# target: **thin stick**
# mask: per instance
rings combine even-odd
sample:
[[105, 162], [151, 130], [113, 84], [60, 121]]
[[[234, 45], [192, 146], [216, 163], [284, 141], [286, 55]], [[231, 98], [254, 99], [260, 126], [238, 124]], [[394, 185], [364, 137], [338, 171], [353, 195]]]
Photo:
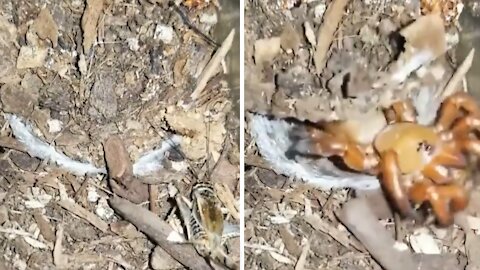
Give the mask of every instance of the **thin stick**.
[[118, 197], [114, 197], [109, 200], [110, 205], [117, 213], [137, 227], [137, 228], [148, 236], [177, 261], [189, 269], [212, 269], [207, 263], [195, 250], [191, 245], [177, 245], [168, 241], [167, 239], [168, 235], [172, 230], [169, 225], [153, 213], [124, 199]]
[[156, 214], [159, 214], [159, 209], [156, 201], [158, 197], [159, 194], [157, 185], [148, 185], [149, 189], [149, 202], [150, 211]]
[[402, 251], [395, 248], [395, 241], [387, 230], [381, 225], [366, 201], [364, 198], [358, 198], [350, 201], [345, 204], [338, 215], [337, 215], [340, 220], [355, 236], [366, 248], [372, 256], [385, 270], [390, 270], [417, 269], [412, 257], [411, 251]]
[[472, 64], [475, 50], [476, 49], [472, 48], [467, 56], [457, 69], [448, 82], [444, 89], [440, 93], [442, 97], [446, 97], [452, 95], [456, 90], [457, 92], [460, 83], [470, 68]]
[[217, 69], [220, 65], [222, 60], [223, 60], [230, 49], [233, 43], [233, 39], [235, 34], [235, 29], [232, 29], [228, 36], [223, 42], [221, 46], [212, 57], [209, 62], [200, 75], [195, 89], [191, 95], [192, 100], [196, 100], [198, 98], [210, 79], [216, 74]]
[[109, 225], [97, 216], [81, 206], [69, 200], [62, 200], [58, 202], [59, 205], [68, 211], [87, 221], [105, 233], [109, 230]]

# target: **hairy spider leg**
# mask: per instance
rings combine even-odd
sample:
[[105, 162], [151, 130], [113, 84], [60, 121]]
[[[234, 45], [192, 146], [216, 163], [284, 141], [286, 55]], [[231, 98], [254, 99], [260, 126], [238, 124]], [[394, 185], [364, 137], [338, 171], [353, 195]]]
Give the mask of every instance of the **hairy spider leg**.
[[468, 115], [466, 116], [461, 118], [453, 124], [451, 131], [452, 136], [455, 138], [461, 137], [465, 137], [469, 136], [472, 131], [480, 131], [480, 116], [476, 115]]
[[430, 179], [437, 184], [444, 184], [451, 183], [453, 179], [452, 179], [448, 169], [449, 167], [458, 168], [462, 168], [466, 166], [467, 162], [462, 152], [463, 147], [459, 142], [455, 141], [449, 141], [440, 145], [436, 153], [434, 158], [424, 167], [421, 174]]
[[342, 158], [344, 162], [350, 169], [358, 171], [367, 171], [373, 169], [378, 163], [378, 159], [371, 155], [367, 154], [365, 150], [357, 144], [349, 142], [344, 138], [340, 136], [335, 136], [317, 128], [309, 128], [308, 133], [308, 137], [300, 139], [296, 143], [294, 147], [297, 152], [304, 155], [312, 155], [326, 157], [338, 156]]
[[409, 195], [414, 202], [419, 204], [428, 201], [431, 205], [439, 224], [445, 226], [451, 225], [453, 222], [453, 214], [461, 210], [465, 209], [468, 203], [468, 196], [463, 188], [453, 184], [437, 186], [432, 183], [428, 183], [427, 181], [423, 181], [414, 184], [410, 190]]
[[422, 169], [422, 174], [437, 184], [446, 184], [452, 182], [451, 176], [449, 174], [448, 167], [461, 168], [467, 166], [467, 161], [463, 153], [471, 153], [480, 157], [480, 140], [476, 139], [463, 137], [446, 143], [441, 146], [442, 147], [429, 164]]
[[440, 112], [440, 116], [436, 124], [435, 129], [439, 132], [445, 131], [451, 127], [454, 121], [458, 118], [459, 114], [462, 110], [466, 111], [468, 115], [473, 115], [478, 116], [480, 111], [475, 101], [471, 96], [464, 92], [458, 92], [445, 99], [441, 107]]
[[400, 169], [398, 165], [398, 156], [396, 152], [392, 150], [388, 150], [381, 154], [382, 160], [380, 164], [380, 170], [382, 174], [381, 178], [380, 178], [382, 186], [385, 192], [390, 198], [392, 202], [399, 212], [405, 217], [412, 217], [418, 220], [418, 216], [412, 207], [404, 187], [402, 184], [402, 175]]
[[393, 103], [390, 108], [387, 109], [385, 114], [387, 119], [387, 123], [390, 124], [401, 122], [416, 122], [416, 112], [411, 102], [402, 101], [398, 101], [394, 103]]

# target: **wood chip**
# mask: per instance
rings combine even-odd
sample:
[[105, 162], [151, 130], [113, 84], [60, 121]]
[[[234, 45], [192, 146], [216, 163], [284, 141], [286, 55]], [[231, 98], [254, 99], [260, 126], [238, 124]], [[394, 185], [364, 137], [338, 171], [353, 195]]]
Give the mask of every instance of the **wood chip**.
[[291, 255], [297, 257], [301, 255], [302, 250], [295, 240], [294, 236], [289, 229], [287, 225], [282, 225], [284, 226], [280, 226], [279, 231], [280, 235], [282, 238], [282, 240], [285, 245], [285, 247]]
[[317, 74], [320, 74], [325, 66], [327, 54], [333, 40], [335, 32], [342, 19], [346, 5], [348, 4], [349, 0], [333, 0], [329, 5], [326, 10], [323, 18], [323, 22], [320, 27], [318, 31], [317, 44], [313, 58], [316, 69]]
[[41, 212], [40, 210], [35, 210], [33, 216], [39, 228], [40, 232], [45, 239], [46, 240], [53, 243], [55, 240], [55, 234], [52, 226]]
[[256, 65], [261, 67], [264, 65], [270, 64], [274, 59], [281, 51], [281, 37], [272, 37], [270, 38], [260, 39], [255, 41], [254, 48], [255, 52], [254, 53], [254, 58]]
[[303, 270], [305, 267], [306, 259], [310, 250], [310, 245], [308, 240], [306, 239], [304, 239], [303, 249], [301, 254], [295, 266], [295, 270]]
[[107, 165], [110, 178], [121, 179], [125, 177], [131, 177], [133, 174], [133, 167], [128, 153], [121, 138], [119, 136], [113, 135], [108, 138], [105, 142], [104, 145], [105, 158]]
[[63, 226], [59, 225], [57, 229], [56, 235], [56, 239], [54, 248], [53, 253], [53, 258], [55, 266], [60, 269], [69, 267], [68, 266], [68, 256], [66, 256], [63, 252], [63, 243], [62, 245], [64, 231]]
[[100, 230], [105, 233], [107, 232], [109, 228], [108, 224], [101, 219], [93, 213], [72, 201], [67, 199], [68, 200], [62, 200], [58, 202], [59, 205], [68, 211], [87, 221]]
[[233, 194], [229, 188], [224, 184], [215, 183], [215, 189], [217, 193], [217, 195], [219, 199], [225, 206], [229, 211], [233, 218], [237, 219], [235, 220], [240, 220], [240, 216], [239, 211], [237, 207], [236, 201]]
[[269, 251], [269, 253], [272, 257], [273, 258], [277, 261], [281, 263], [290, 265], [294, 265], [294, 261], [285, 256], [273, 251]]

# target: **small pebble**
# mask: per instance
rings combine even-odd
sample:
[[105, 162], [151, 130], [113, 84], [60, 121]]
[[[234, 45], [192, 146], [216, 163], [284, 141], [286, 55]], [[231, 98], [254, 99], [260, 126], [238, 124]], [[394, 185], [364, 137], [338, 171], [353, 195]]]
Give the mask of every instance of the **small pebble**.
[[315, 6], [314, 10], [314, 14], [315, 18], [320, 19], [322, 18], [326, 10], [326, 4], [323, 2], [321, 3], [316, 6]]
[[129, 38], [127, 39], [127, 43], [128, 45], [130, 50], [133, 51], [137, 51], [140, 47], [138, 42], [139, 42], [137, 38]]
[[99, 200], [96, 208], [95, 211], [98, 216], [104, 220], [109, 220], [114, 215], [114, 211], [113, 209], [109, 207], [108, 203], [105, 198], [100, 198]]
[[156, 27], [154, 35], [154, 39], [163, 41], [164, 43], [169, 44], [173, 41], [174, 35], [174, 31], [172, 27], [164, 24], [158, 24]]
[[200, 22], [206, 24], [210, 26], [217, 24], [218, 20], [217, 14], [216, 13], [210, 14], [205, 13], [200, 16]]
[[49, 119], [47, 122], [49, 128], [49, 132], [52, 133], [57, 133], [61, 131], [63, 126], [63, 124], [60, 120], [54, 119]]
[[97, 202], [100, 197], [96, 190], [96, 188], [92, 186], [89, 186], [87, 189], [87, 200], [92, 203]]

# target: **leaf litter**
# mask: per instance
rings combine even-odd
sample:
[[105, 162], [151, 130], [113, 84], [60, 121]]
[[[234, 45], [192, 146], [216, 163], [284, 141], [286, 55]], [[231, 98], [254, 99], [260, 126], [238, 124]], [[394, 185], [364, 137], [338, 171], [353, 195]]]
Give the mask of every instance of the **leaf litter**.
[[[247, 1], [245, 16], [245, 78], [246, 142], [245, 202], [246, 228], [245, 267], [249, 269], [302, 269], [462, 269], [479, 267], [474, 257], [479, 248], [476, 241], [476, 217], [478, 213], [478, 190], [473, 190], [470, 208], [461, 216], [456, 217], [458, 226], [441, 229], [429, 225], [419, 228], [407, 222], [398, 225], [382, 194], [378, 195], [378, 182], [376, 178], [341, 171], [322, 161], [301, 160], [294, 163], [284, 156], [289, 140], [286, 133], [293, 123], [281, 120], [287, 118], [313, 121], [340, 119], [369, 115], [373, 107], [386, 106], [399, 99], [413, 96], [422, 124], [433, 121], [439, 105], [445, 96], [459, 89], [477, 95], [475, 87], [464, 82], [469, 69], [475, 66], [475, 51], [468, 45], [464, 57], [457, 59], [455, 50], [464, 33], [457, 28], [444, 22], [443, 17], [434, 12], [421, 15], [420, 6], [424, 1], [301, 1], [294, 5], [281, 1]], [[282, 34], [293, 29], [300, 38], [300, 44], [295, 51], [281, 47]], [[287, 213], [275, 213], [280, 209], [293, 209], [298, 213], [290, 219], [283, 218]], [[309, 248], [308, 254], [300, 252], [300, 247]], [[458, 1], [451, 1], [454, 8], [462, 4]], [[279, 240], [287, 248], [278, 250]], [[463, 13], [474, 5], [466, 5]], [[403, 40], [402, 46], [398, 46], [398, 39]]]

